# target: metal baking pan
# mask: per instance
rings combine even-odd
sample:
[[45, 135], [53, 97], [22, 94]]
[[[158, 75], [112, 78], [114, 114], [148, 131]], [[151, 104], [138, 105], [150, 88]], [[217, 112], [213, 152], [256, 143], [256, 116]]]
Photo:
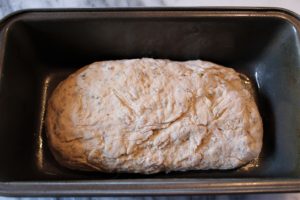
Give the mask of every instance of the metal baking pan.
[[[159, 9], [96, 9], [28, 10], [17, 12], [3, 19], [0, 25], [1, 30], [0, 41], [0, 67], [1, 71], [0, 88], [0, 195], [22, 196], [71, 195], [141, 195], [240, 193], [267, 192], [290, 192], [300, 191], [300, 45], [299, 37], [300, 25], [299, 16], [286, 10], [261, 8], [161, 8]], [[131, 174], [88, 173], [72, 171], [59, 166], [52, 157], [45, 140], [44, 118], [45, 108], [49, 95], [58, 82], [80, 67], [98, 60], [137, 58], [141, 57], [164, 58], [175, 60], [183, 60], [200, 59], [212, 61], [226, 66], [230, 66], [250, 77], [256, 88], [258, 103], [264, 126], [264, 140], [262, 153], [257, 161], [239, 169], [222, 171], [216, 170], [161, 173], [151, 175]]]

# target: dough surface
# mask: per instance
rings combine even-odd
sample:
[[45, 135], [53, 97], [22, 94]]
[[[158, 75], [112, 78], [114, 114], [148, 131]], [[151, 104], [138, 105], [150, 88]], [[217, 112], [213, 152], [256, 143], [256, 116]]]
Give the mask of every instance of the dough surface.
[[64, 166], [72, 169], [92, 171], [144, 173], [148, 174], [160, 172], [179, 171], [203, 169], [230, 169], [238, 167], [258, 157], [261, 150], [263, 133], [262, 121], [253, 97], [242, 82], [240, 74], [231, 69], [209, 62], [198, 60], [179, 62], [156, 59], [144, 58], [137, 59], [95, 62], [79, 70], [60, 83], [54, 91], [48, 102], [46, 121], [48, 143], [57, 161]]

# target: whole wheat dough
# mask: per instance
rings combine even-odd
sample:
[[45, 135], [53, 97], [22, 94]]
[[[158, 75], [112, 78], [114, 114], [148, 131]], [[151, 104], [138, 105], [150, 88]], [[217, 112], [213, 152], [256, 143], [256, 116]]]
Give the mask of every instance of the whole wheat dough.
[[76, 72], [60, 83], [49, 100], [46, 119], [48, 142], [57, 161], [68, 168], [93, 171], [114, 172], [155, 173], [161, 171], [180, 171], [202, 169], [229, 169], [238, 167], [258, 157], [261, 150], [263, 130], [262, 121], [253, 97], [243, 84], [239, 74], [230, 68], [223, 67], [213, 63], [199, 60], [181, 62], [144, 58], [137, 59], [96, 62], [85, 67]]

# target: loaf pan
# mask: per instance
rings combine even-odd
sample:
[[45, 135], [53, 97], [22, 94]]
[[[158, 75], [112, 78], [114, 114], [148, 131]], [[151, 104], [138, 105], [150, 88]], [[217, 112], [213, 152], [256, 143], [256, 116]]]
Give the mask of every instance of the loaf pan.
[[[166, 9], [97, 9], [27, 10], [14, 13], [1, 21], [0, 50], [0, 195], [22, 196], [73, 195], [145, 195], [243, 193], [266, 192], [300, 192], [300, 45], [299, 38], [300, 24], [298, 16], [286, 10], [268, 8], [168, 8]], [[104, 173], [78, 172], [63, 168], [55, 161], [48, 148], [45, 133], [44, 122], [45, 110], [48, 97], [60, 81], [79, 68], [95, 61], [117, 59], [141, 58], [148, 57], [183, 61], [184, 60], [201, 59], [232, 67], [250, 78], [256, 90], [258, 106], [263, 119], [264, 127], [263, 149], [258, 159], [240, 169], [177, 172], [148, 175], [119, 173]]]

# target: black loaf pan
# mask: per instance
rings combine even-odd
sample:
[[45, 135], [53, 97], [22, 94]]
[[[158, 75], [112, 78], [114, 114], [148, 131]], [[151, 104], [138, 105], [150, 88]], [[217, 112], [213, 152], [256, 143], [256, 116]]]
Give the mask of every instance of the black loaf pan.
[[[286, 10], [259, 8], [216, 8], [169, 8], [167, 9], [152, 9], [44, 10], [30, 10], [14, 13], [1, 21], [0, 56], [1, 81], [0, 86], [0, 195], [38, 195], [90, 195], [197, 194], [272, 192], [300, 191], [300, 44], [299, 40], [300, 24], [298, 16]], [[216, 170], [161, 173], [152, 175], [91, 173], [72, 171], [59, 166], [53, 158], [47, 146], [44, 124], [45, 106], [51, 92], [59, 82], [80, 67], [95, 61], [117, 59], [141, 58], [142, 57], [163, 58], [175, 60], [183, 60], [200, 59], [212, 61], [226, 66], [230, 66], [250, 77], [255, 86], [260, 112], [263, 118], [264, 128], [264, 140], [262, 153], [257, 161], [239, 169], [223, 171]]]

